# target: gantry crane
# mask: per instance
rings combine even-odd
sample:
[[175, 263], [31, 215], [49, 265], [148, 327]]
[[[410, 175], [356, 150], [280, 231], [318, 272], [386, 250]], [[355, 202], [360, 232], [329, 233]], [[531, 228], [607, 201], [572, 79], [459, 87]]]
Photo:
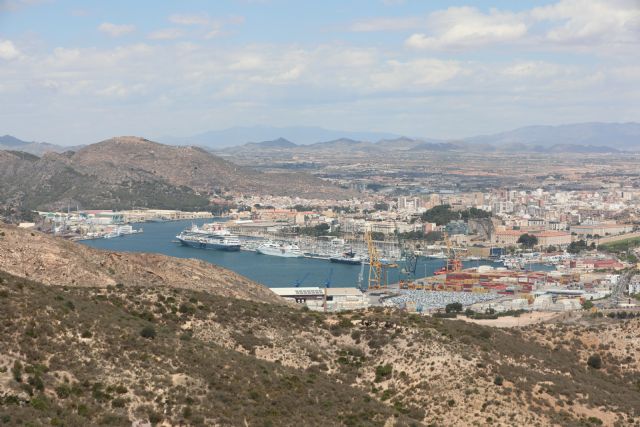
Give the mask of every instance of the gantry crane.
[[402, 260], [402, 268], [400, 272], [404, 277], [400, 279], [399, 286], [403, 289], [416, 289], [415, 280], [415, 274], [417, 266], [417, 262], [418, 258], [416, 254], [414, 245], [408, 241], [404, 241], [398, 236], [398, 243], [400, 247]]
[[447, 257], [446, 266], [439, 270], [433, 273], [437, 275], [446, 274], [450, 272], [456, 272], [462, 270], [462, 263], [456, 251], [452, 246], [451, 242], [447, 233], [444, 233], [444, 238], [447, 249]]
[[369, 259], [368, 289], [376, 289], [387, 288], [387, 283], [386, 272], [383, 270], [385, 266], [382, 262], [372, 237], [371, 232], [367, 231], [365, 234], [365, 240], [367, 243]]

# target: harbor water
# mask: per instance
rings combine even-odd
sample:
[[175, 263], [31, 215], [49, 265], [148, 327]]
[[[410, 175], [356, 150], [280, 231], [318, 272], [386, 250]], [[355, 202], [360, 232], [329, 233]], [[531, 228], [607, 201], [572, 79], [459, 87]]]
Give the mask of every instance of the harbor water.
[[[143, 233], [108, 239], [98, 239], [81, 241], [81, 243], [96, 248], [116, 251], [158, 253], [181, 258], [197, 258], [234, 271], [268, 287], [283, 287], [294, 286], [301, 281], [300, 286], [323, 286], [328, 282], [331, 287], [357, 287], [358, 277], [361, 269], [360, 265], [335, 264], [327, 260], [307, 258], [285, 258], [263, 255], [248, 251], [230, 252], [192, 248], [183, 246], [175, 242], [175, 236], [193, 223], [201, 225], [212, 220], [199, 220], [197, 221], [177, 221], [139, 224], [134, 225], [134, 229], [144, 228]], [[434, 272], [444, 266], [445, 260], [419, 258], [416, 273], [417, 277], [431, 276]], [[471, 261], [463, 264], [465, 268], [481, 265], [502, 266], [501, 263], [486, 261]], [[400, 278], [399, 269], [389, 269], [388, 277], [389, 283], [396, 283]], [[369, 265], [364, 265], [364, 285], [367, 281]]]

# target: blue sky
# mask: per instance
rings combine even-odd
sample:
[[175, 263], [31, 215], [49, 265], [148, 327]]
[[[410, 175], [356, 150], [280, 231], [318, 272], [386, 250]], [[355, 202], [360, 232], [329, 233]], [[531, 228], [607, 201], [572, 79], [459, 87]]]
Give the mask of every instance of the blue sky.
[[124, 1], [0, 0], [0, 133], [64, 144], [90, 143], [116, 135], [187, 135], [234, 126], [261, 125], [288, 126], [311, 125], [337, 129], [385, 131], [412, 136], [453, 138], [505, 130], [529, 124], [556, 124], [587, 121], [640, 121], [640, 0], [588, 0], [463, 2], [391, 0], [305, 2], [278, 0], [158, 1]]

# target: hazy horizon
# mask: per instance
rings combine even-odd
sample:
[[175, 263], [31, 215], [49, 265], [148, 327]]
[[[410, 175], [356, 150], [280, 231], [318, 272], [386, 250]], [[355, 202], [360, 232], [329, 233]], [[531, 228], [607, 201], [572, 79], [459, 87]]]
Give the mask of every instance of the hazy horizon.
[[381, 0], [303, 4], [291, 1], [151, 2], [84, 3], [77, 0], [8, 0], [0, 3], [0, 131], [23, 139], [69, 145], [99, 141], [116, 135], [185, 136], [238, 126], [312, 126], [349, 131], [385, 132], [405, 136], [450, 139], [500, 132], [531, 125], [558, 125], [570, 123], [640, 121], [640, 57], [640, 8], [635, 0], [597, 1], [575, 0], [504, 2], [428, 3], [398, 0]]

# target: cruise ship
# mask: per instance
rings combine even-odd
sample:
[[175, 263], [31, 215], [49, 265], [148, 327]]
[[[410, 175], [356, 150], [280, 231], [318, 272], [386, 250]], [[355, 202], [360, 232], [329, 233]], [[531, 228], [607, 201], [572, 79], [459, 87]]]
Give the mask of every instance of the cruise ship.
[[204, 249], [210, 249], [228, 251], [239, 251], [241, 246], [240, 239], [218, 224], [208, 224], [200, 228], [195, 225], [177, 235], [176, 238], [182, 245]]
[[288, 244], [271, 242], [265, 242], [256, 248], [257, 253], [274, 256], [285, 257], [289, 257], [294, 258], [303, 257], [304, 255], [298, 246], [292, 244]]

